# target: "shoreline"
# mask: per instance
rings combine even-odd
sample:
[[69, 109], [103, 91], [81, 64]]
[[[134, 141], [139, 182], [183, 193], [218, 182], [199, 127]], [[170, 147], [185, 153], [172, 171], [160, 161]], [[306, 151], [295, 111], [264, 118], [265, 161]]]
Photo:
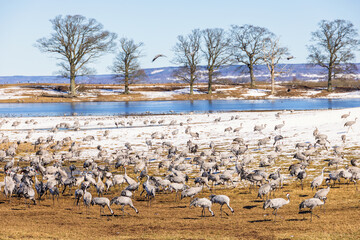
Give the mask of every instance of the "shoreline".
[[0, 103], [37, 103], [88, 102], [122, 102], [145, 101], [180, 101], [187, 100], [191, 101], [202, 100], [266, 100], [289, 99], [327, 99], [360, 98], [360, 92], [357, 88], [345, 89], [340, 87], [331, 92], [327, 92], [323, 87], [319, 86], [303, 87], [305, 86], [293, 86], [288, 84], [280, 83], [276, 85], [276, 93], [272, 96], [269, 84], [261, 83], [254, 88], [249, 88], [248, 84], [226, 85], [214, 85], [212, 94], [208, 96], [206, 84], [194, 84], [194, 94], [190, 95], [188, 84], [139, 84], [130, 86], [130, 94], [123, 94], [123, 86], [117, 85], [104, 85], [100, 86], [92, 85], [82, 85], [77, 95], [79, 96], [72, 98], [67, 95], [68, 85], [40, 84], [36, 85], [32, 84], [12, 84], [0, 86]]

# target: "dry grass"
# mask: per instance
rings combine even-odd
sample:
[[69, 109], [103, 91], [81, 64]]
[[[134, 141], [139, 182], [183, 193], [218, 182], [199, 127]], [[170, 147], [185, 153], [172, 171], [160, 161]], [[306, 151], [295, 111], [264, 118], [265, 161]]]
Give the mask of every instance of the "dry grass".
[[[212, 206], [216, 216], [211, 218], [209, 212], [205, 218], [200, 217], [201, 209], [188, 207], [189, 199], [174, 202], [175, 194], [158, 193], [150, 208], [143, 196], [139, 196], [141, 191], [136, 192], [134, 203], [140, 213], [136, 215], [130, 207], [125, 209], [130, 215], [121, 216], [120, 207], [114, 206], [115, 216], [106, 215], [100, 216], [98, 206], [92, 207], [87, 215], [83, 205], [79, 208], [73, 205], [73, 195], [66, 194], [53, 204], [52, 200], [48, 198], [37, 205], [29, 208], [24, 204], [24, 200], [12, 199], [11, 204], [3, 195], [0, 199], [0, 214], [4, 222], [0, 226], [0, 239], [120, 239], [278, 239], [360, 239], [360, 225], [358, 218], [360, 212], [359, 193], [353, 185], [342, 184], [331, 189], [326, 206], [326, 213], [319, 209], [314, 210], [321, 218], [314, 217], [314, 222], [310, 222], [310, 214], [299, 214], [298, 205], [303, 199], [312, 197], [314, 193], [309, 188], [310, 182], [309, 178], [305, 184], [306, 188], [302, 191], [297, 183], [293, 183], [276, 192], [276, 197], [285, 197], [286, 193], [291, 193], [291, 202], [279, 210], [278, 222], [274, 223], [271, 209], [263, 210], [261, 200], [256, 198], [256, 191], [249, 192], [249, 188], [234, 188], [226, 189], [222, 186], [217, 186], [213, 194], [227, 194], [231, 199], [231, 206], [235, 209], [235, 214], [231, 215], [228, 209], [224, 207], [229, 216], [220, 217], [219, 205]], [[118, 195], [120, 191], [118, 188], [113, 190], [106, 197], [111, 198]], [[207, 189], [197, 197], [207, 197], [212, 193]], [[24, 145], [22, 149], [29, 151], [30, 146]], [[76, 163], [80, 169], [82, 162]], [[105, 209], [105, 214], [109, 214], [109, 210]], [[92, 190], [93, 197], [97, 193]]]
[[[266, 99], [270, 92], [263, 96], [250, 96], [244, 95], [251, 86], [247, 83], [232, 85], [214, 85], [212, 90], [222, 89], [211, 94], [207, 94], [207, 84], [196, 84], [194, 87], [205, 94], [175, 94], [171, 96], [153, 98], [149, 98], [139, 92], [157, 92], [161, 91], [165, 92], [169, 92], [187, 87], [189, 85], [177, 83], [178, 84], [135, 84], [130, 86], [131, 94], [121, 94], [117, 93], [104, 95], [100, 94], [96, 96], [83, 96], [74, 98], [70, 98], [65, 92], [68, 91], [68, 84], [9, 84], [0, 86], [0, 88], [7, 87], [18, 87], [38, 89], [48, 88], [52, 88], [57, 90], [64, 91], [63, 95], [47, 94], [45, 93], [41, 94], [29, 92], [23, 94], [24, 98], [14, 99], [1, 99], [0, 102], [18, 103], [19, 102], [27, 103], [42, 102], [84, 102], [91, 101], [95, 102], [106, 101], [135, 101], [158, 100], [210, 100], [234, 98], [243, 99]], [[325, 97], [330, 93], [325, 90], [327, 82], [315, 82], [293, 81], [289, 83], [282, 83], [276, 86], [275, 97], [298, 97], [305, 96], [308, 90], [319, 90], [318, 94], [305, 97]], [[341, 92], [352, 91], [360, 89], [360, 84], [358, 81], [346, 80], [334, 80], [335, 92]], [[81, 84], [79, 88], [79, 92], [85, 92], [97, 89], [123, 89], [124, 85], [107, 85], [85, 84]], [[257, 82], [256, 88], [270, 90], [270, 83], [262, 82]], [[9, 89], [8, 92], [14, 92], [19, 91], [16, 89]]]

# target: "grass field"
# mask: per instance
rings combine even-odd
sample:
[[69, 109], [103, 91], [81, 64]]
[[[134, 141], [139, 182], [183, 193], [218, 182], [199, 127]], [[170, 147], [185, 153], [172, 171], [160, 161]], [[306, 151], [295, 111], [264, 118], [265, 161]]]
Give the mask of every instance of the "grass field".
[[[99, 216], [99, 207], [92, 206], [87, 214], [84, 206], [78, 207], [74, 205], [74, 197], [68, 194], [60, 195], [59, 201], [54, 202], [48, 197], [36, 206], [32, 205], [29, 207], [24, 204], [24, 199], [19, 200], [13, 197], [10, 204], [3, 195], [0, 202], [0, 212], [3, 222], [0, 226], [0, 239], [150, 239], [360, 239], [360, 223], [358, 219], [360, 212], [359, 193], [353, 185], [342, 184], [331, 189], [326, 204], [326, 213], [321, 209], [315, 209], [314, 213], [320, 216], [320, 218], [315, 217], [311, 223], [309, 212], [299, 214], [298, 206], [303, 199], [310, 198], [314, 194], [309, 187], [309, 181], [303, 191], [296, 182], [288, 185], [276, 192], [274, 196], [285, 198], [286, 193], [290, 193], [290, 203], [279, 210], [277, 222], [273, 222], [272, 209], [262, 210], [262, 200], [256, 198], [256, 191], [249, 192], [249, 188], [220, 189], [224, 186], [217, 186], [213, 193], [206, 189], [198, 197], [208, 197], [211, 193], [228, 195], [235, 213], [231, 214], [225, 206], [224, 209], [229, 215], [224, 214], [220, 217], [219, 205], [213, 205], [212, 209], [215, 213], [216, 217], [211, 217], [210, 213], [206, 211], [206, 217], [201, 217], [201, 208], [189, 208], [189, 199], [175, 200], [175, 194], [159, 193], [149, 207], [143, 196], [139, 196], [140, 192], [136, 192], [134, 204], [139, 209], [139, 215], [129, 208], [124, 208], [129, 214], [123, 216], [119, 206], [112, 205], [115, 215], [111, 216], [107, 208], [104, 215]], [[118, 195], [120, 191], [112, 189], [105, 197], [111, 198]], [[93, 196], [97, 193], [92, 192]]]

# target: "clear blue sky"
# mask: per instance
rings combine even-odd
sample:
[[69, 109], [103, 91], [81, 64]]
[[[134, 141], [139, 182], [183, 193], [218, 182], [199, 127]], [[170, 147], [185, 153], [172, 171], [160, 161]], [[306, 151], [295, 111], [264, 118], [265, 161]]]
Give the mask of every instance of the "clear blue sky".
[[[42, 53], [33, 46], [37, 39], [49, 36], [52, 30], [49, 20], [58, 15], [79, 14], [89, 18], [94, 18], [99, 22], [103, 24], [105, 29], [117, 33], [119, 37], [127, 37], [132, 38], [137, 42], [141, 41], [145, 43], [144, 52], [146, 56], [141, 60], [142, 67], [146, 68], [171, 66], [170, 61], [173, 55], [171, 50], [177, 40], [177, 36], [190, 33], [192, 29], [198, 28], [202, 29], [218, 27], [228, 29], [233, 24], [239, 25], [250, 24], [266, 27], [271, 31], [281, 37], [281, 42], [290, 49], [291, 54], [295, 56], [293, 63], [305, 63], [308, 52], [306, 46], [309, 42], [311, 32], [316, 30], [318, 22], [323, 19], [327, 20], [342, 19], [351, 21], [360, 32], [360, 0], [259, 0], [255, 1], [243, 0], [147, 0], [63, 0], [59, 1], [45, 0], [0, 0], [0, 76], [27, 75], [52, 75], [59, 69], [56, 65], [57, 60], [48, 54]], [[108, 67], [112, 64], [115, 54], [109, 54], [97, 60], [93, 66], [99, 74], [107, 74], [111, 73]], [[152, 63], [153, 56], [160, 53], [165, 54], [168, 58], [161, 58]], [[360, 56], [358, 51], [356, 61], [360, 62]]]

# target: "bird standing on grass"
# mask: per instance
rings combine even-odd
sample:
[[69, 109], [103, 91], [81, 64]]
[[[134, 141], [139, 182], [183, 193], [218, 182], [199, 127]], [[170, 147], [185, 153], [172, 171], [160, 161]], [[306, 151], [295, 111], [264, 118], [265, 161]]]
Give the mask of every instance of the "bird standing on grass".
[[287, 192], [286, 196], [288, 200], [281, 198], [270, 199], [266, 201], [265, 202], [263, 205], [264, 211], [267, 208], [273, 208], [273, 215], [275, 215], [275, 220], [274, 220], [276, 223], [277, 210], [287, 204], [290, 203], [290, 194], [288, 193]]

